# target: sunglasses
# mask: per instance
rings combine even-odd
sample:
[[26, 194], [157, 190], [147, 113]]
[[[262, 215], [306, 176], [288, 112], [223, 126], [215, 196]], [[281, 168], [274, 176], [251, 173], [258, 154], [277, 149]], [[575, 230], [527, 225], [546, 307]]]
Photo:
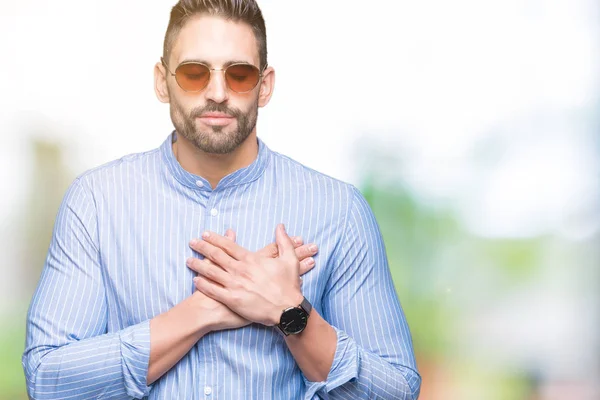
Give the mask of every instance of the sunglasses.
[[185, 92], [198, 92], [207, 87], [211, 77], [212, 71], [223, 71], [226, 83], [229, 89], [237, 93], [246, 93], [252, 91], [257, 85], [263, 75], [255, 65], [244, 63], [238, 63], [232, 64], [224, 68], [210, 68], [204, 64], [196, 62], [184, 62], [177, 67], [174, 73], [170, 71], [162, 56], [161, 61], [163, 65], [170, 74], [175, 77], [177, 83]]

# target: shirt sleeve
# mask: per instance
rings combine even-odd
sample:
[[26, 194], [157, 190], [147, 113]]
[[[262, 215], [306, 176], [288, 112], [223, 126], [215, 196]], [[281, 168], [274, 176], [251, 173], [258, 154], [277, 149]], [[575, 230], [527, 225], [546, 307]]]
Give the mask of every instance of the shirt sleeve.
[[46, 261], [28, 312], [26, 344], [22, 359], [29, 397], [35, 399], [141, 398], [149, 394], [150, 387], [146, 385], [146, 380], [150, 351], [150, 333], [149, 320], [116, 332], [107, 333], [107, 305], [97, 241], [97, 214], [91, 193], [87, 191], [79, 180], [75, 180], [68, 190], [59, 209]]
[[323, 399], [417, 399], [420, 391], [421, 378], [417, 371], [409, 328], [395, 291], [380, 230], [370, 207], [358, 190], [353, 187], [352, 203], [345, 223], [344, 233], [333, 258], [332, 274], [328, 283], [324, 297], [323, 316], [335, 329], [337, 336], [337, 345], [332, 366], [325, 382], [311, 382], [305, 379], [307, 390], [305, 398], [311, 399], [317, 396]]

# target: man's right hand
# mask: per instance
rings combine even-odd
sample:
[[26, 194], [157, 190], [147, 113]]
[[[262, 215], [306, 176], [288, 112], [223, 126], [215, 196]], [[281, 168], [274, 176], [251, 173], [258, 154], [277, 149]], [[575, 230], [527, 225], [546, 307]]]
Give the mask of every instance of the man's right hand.
[[[232, 311], [226, 306], [196, 290], [192, 296], [195, 300], [195, 304], [199, 307], [200, 311], [199, 315], [205, 320], [211, 321], [208, 325], [209, 331], [214, 331], [241, 328], [250, 324], [250, 322]], [[299, 278], [313, 268], [315, 264], [313, 257], [319, 250], [315, 244], [304, 245], [301, 237], [292, 237], [296, 254], [300, 263]], [[256, 252], [263, 257], [270, 257], [275, 258], [279, 257], [277, 243], [271, 243], [264, 248]], [[228, 229], [224, 235], [229, 239], [235, 242], [236, 236], [234, 230]], [[209, 260], [205, 259], [205, 262], [213, 263]]]

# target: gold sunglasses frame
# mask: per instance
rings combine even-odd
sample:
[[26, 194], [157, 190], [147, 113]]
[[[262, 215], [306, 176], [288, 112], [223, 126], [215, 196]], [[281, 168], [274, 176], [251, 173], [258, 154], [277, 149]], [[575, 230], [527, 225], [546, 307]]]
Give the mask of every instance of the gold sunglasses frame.
[[212, 75], [213, 71], [222, 71], [225, 75], [228, 68], [239, 65], [248, 65], [256, 68], [259, 72], [257, 83], [249, 90], [241, 92], [235, 90], [230, 87], [229, 83], [225, 77], [225, 81], [228, 89], [236, 93], [241, 94], [249, 93], [257, 87], [261, 80], [263, 76], [264, 71], [267, 67], [266, 64], [262, 71], [252, 64], [246, 63], [237, 63], [231, 64], [224, 68], [211, 68], [207, 65], [203, 63], [195, 62], [185, 62], [178, 65], [175, 71], [182, 65], [192, 64], [205, 66], [209, 71], [209, 78], [207, 81], [205, 86], [198, 90], [187, 90], [182, 87], [177, 80], [176, 73], [171, 72], [168, 66], [162, 57], [160, 57], [161, 62], [170, 75], [174, 77], [178, 85], [183, 91], [193, 93], [200, 92], [206, 88], [212, 79]]

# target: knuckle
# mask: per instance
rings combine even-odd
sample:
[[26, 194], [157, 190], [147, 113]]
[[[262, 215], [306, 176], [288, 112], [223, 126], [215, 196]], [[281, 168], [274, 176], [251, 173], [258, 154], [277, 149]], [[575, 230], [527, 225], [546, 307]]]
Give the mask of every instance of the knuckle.
[[205, 264], [205, 265], [209, 265], [210, 266], [215, 265], [211, 260], [210, 258], [206, 257], [201, 261], [201, 262]]
[[208, 288], [208, 286], [206, 283], [205, 279], [204, 279], [200, 276], [199, 275], [199, 279], [195, 280], [195, 286], [199, 289], [200, 289], [204, 292], [206, 292]]
[[196, 244], [192, 247], [196, 250], [200, 252], [204, 252], [207, 248], [206, 246], [206, 242], [202, 240], [200, 240], [196, 242]]
[[223, 240], [218, 243], [220, 249], [222, 249], [222, 251], [229, 252], [231, 251], [231, 245], [233, 242], [229, 240]]
[[241, 304], [242, 300], [240, 292], [236, 290], [233, 290], [230, 294], [230, 298], [233, 305], [237, 305]]
[[186, 262], [189, 267], [190, 268], [195, 271], [197, 271], [197, 260], [195, 259], [188, 259], [187, 262]]
[[236, 290], [236, 291], [244, 288], [244, 286], [240, 280], [238, 279], [233, 279], [231, 284], [232, 288]]
[[270, 251], [270, 255], [273, 259], [274, 258], [278, 257], [279, 254], [278, 249], [276, 245], [271, 245]]
[[212, 248], [211, 251], [210, 258], [215, 261], [217, 261], [221, 258], [222, 252], [221, 250], [217, 248]]
[[234, 273], [237, 269], [237, 263], [235, 260], [231, 259], [227, 259], [225, 263], [223, 264], [223, 268], [227, 271]]
[[299, 257], [303, 258], [307, 257], [310, 253], [307, 246], [304, 245], [304, 246], [299, 247], [296, 251], [296, 255]]
[[215, 270], [212, 268], [204, 268], [203, 271], [204, 276], [212, 280], [216, 277]]
[[210, 248], [206, 248], [203, 253], [204, 254], [206, 258], [213, 259], [214, 257], [214, 249]]
[[244, 269], [239, 272], [239, 276], [243, 279], [247, 280], [251, 280], [252, 276], [250, 271], [248, 269]]
[[199, 272], [202, 268], [202, 261], [198, 259], [194, 259], [192, 262], [191, 266], [194, 271]]
[[200, 278], [194, 280], [194, 284], [197, 289], [200, 289], [202, 286], [202, 279]]
[[206, 294], [210, 296], [214, 296], [215, 294], [215, 290], [213, 286], [207, 284], [203, 284], [203, 290]]

